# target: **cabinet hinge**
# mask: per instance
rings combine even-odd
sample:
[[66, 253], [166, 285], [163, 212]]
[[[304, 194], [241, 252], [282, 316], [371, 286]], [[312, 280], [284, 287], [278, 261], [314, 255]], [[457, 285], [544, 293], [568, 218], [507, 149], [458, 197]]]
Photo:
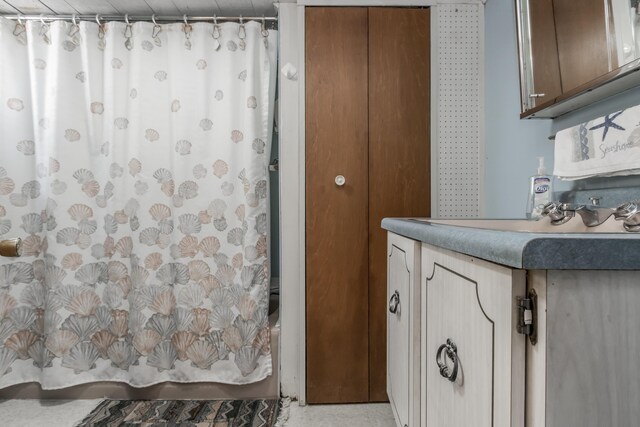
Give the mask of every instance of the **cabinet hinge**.
[[526, 297], [517, 297], [518, 319], [517, 332], [528, 336], [532, 345], [536, 345], [537, 339], [536, 323], [537, 318], [536, 311], [537, 295], [534, 289], [530, 289]]

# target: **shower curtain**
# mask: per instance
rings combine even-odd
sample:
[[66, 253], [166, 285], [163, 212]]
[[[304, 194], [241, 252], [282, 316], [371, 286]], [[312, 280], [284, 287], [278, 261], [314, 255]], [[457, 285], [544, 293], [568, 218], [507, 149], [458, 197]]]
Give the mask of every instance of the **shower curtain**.
[[155, 25], [151, 23], [31, 22], [24, 24], [0, 18], [0, 238], [22, 237], [23, 257], [0, 259], [0, 387], [35, 381], [48, 390], [96, 381], [118, 381], [141, 387], [165, 381], [186, 382], [207, 381], [237, 384], [255, 382], [272, 374], [268, 321], [268, 181], [267, 168], [274, 97], [276, 34], [257, 22], [216, 24], [210, 23]]

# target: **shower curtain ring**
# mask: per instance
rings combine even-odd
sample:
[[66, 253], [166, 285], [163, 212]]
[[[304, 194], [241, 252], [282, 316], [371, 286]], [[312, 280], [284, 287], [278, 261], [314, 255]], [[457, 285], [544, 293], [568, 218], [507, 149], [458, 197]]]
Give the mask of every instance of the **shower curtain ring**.
[[214, 40], [213, 45], [214, 50], [218, 50], [221, 46], [221, 45], [218, 39], [220, 38], [220, 27], [219, 27], [216, 14], [214, 14], [213, 19], [213, 29], [211, 34]]
[[22, 20], [22, 15], [18, 15], [16, 24], [13, 31], [13, 35], [17, 37], [20, 36], [26, 32], [26, 28]]
[[161, 46], [162, 44], [161, 39], [160, 41], [159, 35], [162, 31], [162, 30], [161, 26], [157, 23], [155, 14], [153, 14], [151, 18], [152, 21], [154, 25], [152, 29], [152, 37], [154, 41], [154, 42], [157, 46]]
[[44, 19], [44, 15], [40, 13], [40, 21], [42, 25], [40, 30], [40, 34], [45, 42], [47, 44], [51, 44], [51, 40], [49, 37], [49, 25]]
[[105, 46], [106, 48], [105, 33], [106, 32], [105, 25], [100, 20], [100, 15], [96, 13], [95, 20], [98, 26], [98, 36], [99, 40], [98, 45], [99, 49], [104, 50]]
[[[78, 19], [76, 14], [72, 14], [72, 23], [71, 27], [68, 32], [68, 36], [70, 37], [74, 37], [80, 30], [77, 19]], [[78, 40], [75, 40], [74, 43], [78, 44]]]
[[131, 39], [133, 34], [132, 33], [132, 26], [129, 20], [129, 15], [125, 13], [125, 17], [124, 17], [126, 25], [124, 33], [124, 37], [126, 38], [125, 42], [125, 46], [128, 50], [132, 50], [133, 48], [133, 43]]
[[184, 24], [183, 25], [183, 31], [185, 35], [185, 47], [189, 50], [191, 50], [192, 45], [190, 39], [190, 34], [192, 30], [192, 27], [188, 22], [186, 13], [183, 17]]
[[240, 15], [239, 19], [238, 38], [240, 39], [239, 46], [241, 50], [245, 50], [246, 46], [245, 37], [246, 39], [246, 33], [245, 26], [244, 24], [242, 15]]

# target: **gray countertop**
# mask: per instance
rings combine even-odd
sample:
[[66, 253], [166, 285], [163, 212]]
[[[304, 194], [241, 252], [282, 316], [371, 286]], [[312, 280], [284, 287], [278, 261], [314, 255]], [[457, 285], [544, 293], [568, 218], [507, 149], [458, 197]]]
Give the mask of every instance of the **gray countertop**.
[[640, 235], [631, 233], [544, 233], [483, 229], [431, 223], [407, 218], [384, 218], [381, 227], [396, 234], [443, 248], [507, 266], [522, 269], [539, 269], [562, 270], [572, 269], [589, 270], [640, 270]]

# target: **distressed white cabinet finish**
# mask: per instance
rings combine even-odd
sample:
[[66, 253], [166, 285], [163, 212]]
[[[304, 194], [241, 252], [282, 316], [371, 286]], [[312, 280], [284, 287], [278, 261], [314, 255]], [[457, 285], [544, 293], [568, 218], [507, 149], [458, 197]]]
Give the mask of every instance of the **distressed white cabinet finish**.
[[[451, 427], [470, 426], [483, 427], [524, 426], [525, 337], [516, 332], [517, 320], [516, 296], [523, 296], [525, 292], [525, 276], [523, 272], [423, 244], [421, 249], [422, 265], [422, 301], [421, 310], [423, 318], [421, 341], [423, 346], [422, 363], [422, 390], [423, 426]], [[436, 360], [438, 350], [449, 341], [456, 345], [456, 355], [447, 359], [449, 379], [443, 376]], [[453, 378], [453, 360], [457, 356], [458, 362], [457, 376]]]
[[[388, 251], [388, 294], [391, 299], [397, 289], [400, 299], [399, 314], [389, 315], [389, 342], [388, 391], [398, 426], [445, 427], [587, 427], [639, 425], [640, 367], [640, 270], [524, 270], [507, 267], [398, 236], [390, 231]], [[527, 295], [533, 302], [532, 316], [535, 333], [534, 341], [517, 332], [522, 313], [518, 309], [518, 298]], [[437, 353], [443, 347], [440, 360], [445, 369], [438, 365]], [[458, 369], [454, 379], [454, 359], [458, 359]], [[446, 357], [448, 341], [450, 354]]]
[[549, 270], [529, 272], [528, 287], [537, 293], [537, 318], [538, 341], [535, 346], [527, 345], [527, 427], [571, 427], [638, 426], [640, 418], [640, 333], [640, 271]]
[[419, 309], [420, 295], [420, 243], [394, 234], [389, 233], [387, 247], [387, 295], [389, 303], [387, 310], [387, 392], [397, 424], [402, 427], [418, 427], [420, 422], [419, 396], [420, 384], [419, 341], [420, 313]]

